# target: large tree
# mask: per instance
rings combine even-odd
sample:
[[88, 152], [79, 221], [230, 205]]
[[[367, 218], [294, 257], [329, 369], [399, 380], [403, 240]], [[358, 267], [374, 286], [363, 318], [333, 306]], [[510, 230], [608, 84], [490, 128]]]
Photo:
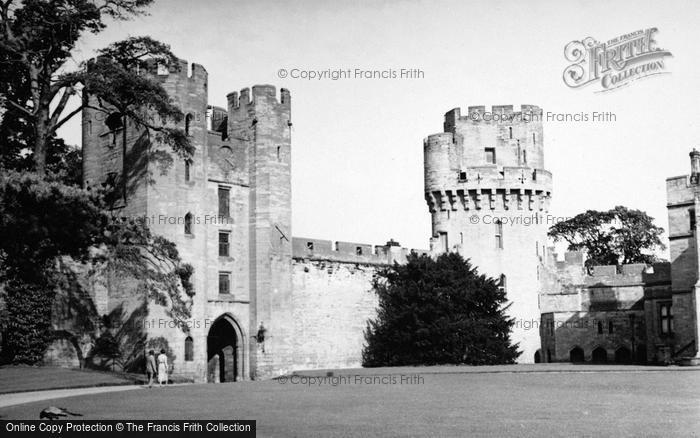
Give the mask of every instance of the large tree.
[[586, 267], [597, 265], [616, 265], [634, 263], [652, 263], [658, 260], [653, 251], [666, 249], [660, 238], [664, 229], [654, 224], [654, 219], [642, 211], [628, 208], [623, 206], [617, 206], [613, 209], [606, 211], [589, 210], [565, 221], [559, 222], [550, 228], [549, 235], [556, 241], [566, 241], [570, 251], [586, 251]]
[[4, 299], [7, 312], [3, 350], [4, 359], [15, 362], [34, 363], [40, 359], [51, 337], [51, 311], [55, 293], [61, 284], [66, 260], [89, 263], [99, 276], [116, 275], [135, 279], [138, 293], [150, 301], [165, 306], [175, 321], [182, 321], [190, 317], [190, 298], [194, 293], [190, 280], [193, 268], [182, 261], [174, 244], [166, 239], [152, 234], [143, 221], [129, 220], [112, 216], [105, 208], [102, 194], [98, 191], [89, 191], [39, 177], [35, 174], [6, 171], [0, 175], [0, 254], [0, 282], [3, 286]]
[[[171, 103], [159, 82], [142, 73], [147, 62], [172, 65], [175, 58], [168, 46], [146, 37], [137, 37], [113, 44], [99, 52], [100, 58], [93, 63], [81, 63], [77, 70], [70, 70], [67, 65], [78, 39], [86, 32], [96, 33], [104, 28], [106, 19], [124, 20], [143, 13], [152, 0], [0, 0], [0, 62], [4, 66], [0, 77], [0, 87], [4, 108], [3, 124], [8, 120], [24, 127], [10, 131], [21, 138], [0, 138], [9, 147], [19, 151], [24, 145], [31, 153], [34, 168], [41, 176], [47, 172], [47, 159], [57, 130], [95, 100], [87, 99], [87, 93], [102, 103], [94, 108], [105, 112], [117, 110], [124, 118], [129, 118], [146, 129], [158, 132], [160, 142], [172, 145], [175, 152], [188, 156], [191, 152], [191, 146], [182, 131], [151, 121], [160, 120], [179, 122], [183, 114]], [[82, 95], [75, 107], [70, 107], [71, 97]]]
[[[167, 306], [174, 318], [183, 319], [189, 316], [189, 301], [180, 293], [194, 294], [189, 279], [193, 268], [181, 262], [174, 243], [151, 233], [146, 224], [113, 217], [103, 195], [75, 187], [79, 182], [79, 149], [68, 146], [56, 135], [58, 129], [86, 108], [120, 116], [122, 124], [155, 134], [155, 140], [171, 146], [174, 152], [186, 158], [193, 152], [184, 130], [177, 127], [184, 115], [171, 101], [161, 83], [149, 73], [157, 64], [178, 70], [179, 63], [168, 46], [147, 37], [132, 37], [97, 51], [98, 58], [77, 64], [70, 56], [80, 36], [101, 31], [109, 20], [122, 20], [143, 14], [153, 0], [0, 0], [0, 181], [0, 272], [1, 293], [6, 304], [5, 332], [3, 353], [12, 355], [15, 362], [33, 363], [39, 359], [49, 339], [51, 306], [55, 291], [61, 284], [62, 262], [67, 259], [89, 262], [94, 269], [138, 279], [138, 291], [151, 301]], [[126, 146], [126, 130], [122, 129], [124, 150]]]
[[470, 364], [475, 365], [513, 363], [518, 356], [517, 345], [512, 345], [509, 336], [514, 321], [505, 315], [506, 295], [493, 279], [478, 273], [477, 269], [457, 253], [448, 253], [433, 259], [427, 256], [410, 255], [406, 264], [395, 264], [378, 272], [373, 281], [373, 288], [378, 298], [378, 312], [376, 318], [369, 321], [365, 333], [366, 345], [363, 351], [363, 365], [368, 367], [387, 366], [449, 364]]

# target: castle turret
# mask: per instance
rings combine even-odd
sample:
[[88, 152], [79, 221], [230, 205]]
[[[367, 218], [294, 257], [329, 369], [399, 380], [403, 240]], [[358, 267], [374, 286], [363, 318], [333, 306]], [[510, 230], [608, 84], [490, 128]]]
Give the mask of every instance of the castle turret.
[[522, 354], [519, 361], [532, 362], [541, 343], [537, 328], [540, 317], [538, 305], [539, 277], [539, 266], [545, 255], [547, 228], [552, 225], [548, 210], [552, 192], [551, 174], [544, 169], [543, 137], [541, 120], [542, 110], [536, 106], [522, 104], [521, 111], [514, 111], [512, 106], [495, 106], [488, 112], [484, 106], [470, 106], [466, 116], [462, 116], [459, 107], [445, 114], [444, 132], [427, 137], [424, 141], [425, 183], [425, 195], [432, 218], [432, 233], [431, 246], [434, 253], [457, 251], [467, 258], [482, 272], [499, 280], [511, 303], [509, 314], [517, 319], [511, 341], [518, 343]]
[[700, 174], [700, 152], [695, 149], [693, 149], [690, 153], [689, 155], [691, 160], [691, 174], [694, 175]]
[[[97, 108], [101, 103], [92, 96], [86, 96], [92, 105], [82, 111], [83, 159], [84, 185], [97, 187], [106, 182], [117, 187], [112, 200], [115, 214], [143, 219], [155, 235], [162, 236], [175, 243], [183, 260], [194, 267], [194, 275], [190, 278], [194, 291], [189, 332], [173, 327], [172, 317], [164, 306], [147, 299], [142, 290], [133, 290], [135, 282], [125, 278], [110, 283], [108, 304], [100, 312], [104, 315], [117, 310], [123, 313], [126, 320], [143, 330], [146, 338], [160, 340], [157, 346], [171, 350], [174, 354], [173, 364], [176, 374], [199, 380], [205, 379], [207, 351], [206, 346], [207, 327], [200, 323], [206, 319], [207, 294], [212, 294], [211, 282], [206, 275], [210, 261], [205, 228], [201, 220], [216, 213], [210, 212], [206, 194], [206, 117], [208, 75], [204, 67], [181, 60], [168, 67], [153, 65], [140, 73], [160, 82], [171, 100], [182, 111], [183, 117], [180, 121], [166, 120], [167, 127], [182, 129], [195, 150], [188, 160], [175, 154], [171, 147], [160, 142], [157, 134], [130, 120], [109, 107]], [[185, 353], [185, 344], [195, 346], [189, 353]]]
[[256, 370], [256, 377], [266, 377], [289, 371], [288, 367], [292, 366], [295, 340], [293, 335], [291, 258], [292, 254], [291, 213], [291, 103], [289, 91], [281, 88], [279, 100], [274, 86], [260, 85], [229, 95], [229, 130], [233, 138], [245, 140], [248, 145], [250, 192], [250, 302], [251, 306], [249, 332], [254, 335], [263, 328], [266, 334], [264, 344], [251, 342], [251, 369]]

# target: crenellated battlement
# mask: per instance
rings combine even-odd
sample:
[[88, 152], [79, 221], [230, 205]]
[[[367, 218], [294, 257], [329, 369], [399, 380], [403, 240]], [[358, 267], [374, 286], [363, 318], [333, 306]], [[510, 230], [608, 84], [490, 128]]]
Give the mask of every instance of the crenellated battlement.
[[193, 81], [202, 79], [207, 77], [207, 71], [202, 65], [195, 63], [190, 64], [185, 60], [179, 59], [177, 65], [164, 66], [153, 63], [153, 65], [149, 70], [159, 77], [164, 77], [177, 78], [180, 80], [186, 80]]
[[[555, 262], [556, 271], [561, 274], [566, 273], [579, 272], [579, 283], [588, 287], [602, 287], [640, 284], [649, 285], [667, 283], [671, 282], [671, 265], [667, 262], [660, 262], [649, 265], [642, 263], [618, 265], [602, 265], [592, 266], [589, 270], [585, 268], [585, 257], [583, 252], [577, 251], [567, 251], [564, 255], [564, 260]], [[553, 254], [555, 261], [557, 256]]]
[[489, 110], [484, 106], [468, 106], [466, 115], [462, 116], [461, 108], [455, 108], [445, 113], [444, 126], [445, 132], [454, 132], [454, 127], [460, 122], [483, 123], [506, 123], [510, 125], [515, 125], [521, 123], [541, 123], [543, 111], [539, 106], [527, 104], [522, 104], [519, 111], [515, 111], [513, 105], [493, 105]]
[[404, 263], [409, 253], [429, 254], [429, 250], [421, 250], [404, 248], [392, 240], [383, 245], [375, 245], [360, 243], [337, 241], [297, 237], [292, 237], [292, 256], [297, 259], [326, 260], [347, 263], [382, 265], [391, 264], [395, 262]]
[[[187, 60], [177, 58], [177, 64], [166, 65], [160, 64], [153, 60], [145, 60], [146, 68], [138, 70], [139, 75], [145, 73], [153, 76], [163, 81], [171, 81], [175, 80], [182, 81], [206, 81], [208, 77], [207, 71], [201, 64], [193, 63], [189, 64]], [[110, 59], [105, 55], [100, 55], [87, 61], [88, 68], [100, 59]]]
[[256, 85], [251, 88], [244, 88], [237, 92], [232, 92], [227, 95], [228, 105], [231, 110], [239, 110], [260, 101], [264, 101], [276, 105], [287, 107], [291, 106], [291, 97], [288, 89], [282, 88], [280, 90], [279, 100], [277, 97], [276, 87], [271, 85]]

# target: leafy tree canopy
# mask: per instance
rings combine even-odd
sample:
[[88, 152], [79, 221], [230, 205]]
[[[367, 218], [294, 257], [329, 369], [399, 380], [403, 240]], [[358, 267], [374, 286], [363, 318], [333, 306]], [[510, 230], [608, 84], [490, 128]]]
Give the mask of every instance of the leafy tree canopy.
[[[57, 130], [85, 108], [94, 105], [94, 97], [101, 105], [93, 107], [99, 111], [110, 112], [116, 109], [125, 119], [129, 118], [145, 130], [155, 132], [160, 141], [171, 146], [176, 153], [186, 157], [192, 152], [192, 147], [183, 131], [172, 126], [183, 118], [182, 114], [169, 100], [167, 95], [159, 81], [143, 73], [146, 62], [157, 63], [178, 68], [175, 57], [167, 46], [148, 37], [134, 37], [115, 43], [100, 51], [98, 60], [91, 63], [81, 63], [78, 69], [73, 71], [68, 67], [72, 51], [82, 34], [99, 32], [106, 26], [105, 19], [123, 20], [144, 13], [151, 0], [0, 0], [0, 103], [3, 115], [0, 121], [0, 143], [5, 146], [0, 152], [3, 164], [12, 168], [26, 167], [29, 156], [33, 167], [41, 176], [47, 172]], [[69, 107], [73, 97], [83, 95], [77, 106]], [[161, 122], [172, 122], [170, 126]], [[154, 116], [158, 123], [153, 123]]]
[[435, 260], [427, 256], [410, 255], [405, 265], [396, 264], [378, 272], [373, 281], [373, 288], [378, 298], [378, 316], [369, 322], [365, 333], [366, 345], [363, 351], [363, 366], [386, 366], [449, 364], [470, 364], [475, 365], [513, 363], [518, 356], [517, 345], [511, 345], [509, 334], [514, 322], [505, 315], [506, 292], [499, 288], [495, 280], [478, 273], [477, 269], [455, 252], [441, 255]]
[[589, 210], [565, 221], [559, 222], [550, 228], [549, 235], [556, 241], [562, 240], [568, 242], [568, 249], [572, 251], [586, 251], [586, 267], [597, 265], [615, 265], [635, 263], [652, 263], [658, 260], [653, 251], [666, 249], [660, 238], [664, 230], [654, 224], [654, 219], [642, 211], [632, 209], [622, 206], [617, 206], [609, 211], [601, 211]]
[[50, 338], [51, 308], [63, 260], [68, 257], [76, 261], [89, 262], [95, 273], [103, 277], [113, 274], [137, 279], [137, 293], [151, 301], [166, 307], [173, 318], [180, 321], [190, 318], [191, 297], [194, 293], [190, 280], [193, 270], [191, 266], [182, 262], [175, 244], [160, 236], [152, 234], [144, 221], [130, 220], [112, 216], [104, 207], [102, 193], [68, 186], [57, 181], [48, 180], [33, 173], [6, 171], [0, 175], [0, 253], [0, 277], [8, 316], [4, 340], [3, 354], [12, 354], [15, 362], [33, 363], [39, 360]]

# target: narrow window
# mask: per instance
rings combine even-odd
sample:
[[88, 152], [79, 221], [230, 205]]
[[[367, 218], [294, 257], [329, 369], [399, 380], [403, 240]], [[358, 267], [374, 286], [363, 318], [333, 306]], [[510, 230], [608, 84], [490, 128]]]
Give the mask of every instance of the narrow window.
[[496, 164], [496, 157], [495, 148], [485, 148], [486, 162], [488, 164]]
[[363, 251], [362, 247], [358, 246], [357, 248], [356, 246], [356, 255], [361, 256], [363, 255]]
[[513, 137], [513, 128], [511, 127], [509, 127], [509, 138], [512, 139]]
[[536, 255], [539, 256], [539, 244], [540, 243], [536, 242]]
[[184, 231], [186, 235], [192, 235], [193, 233], [192, 227], [193, 229], [192, 220], [192, 214], [188, 212], [185, 216], [184, 221]]
[[498, 286], [499, 290], [506, 294], [507, 291], [507, 281], [506, 276], [505, 274], [501, 274], [499, 278], [499, 281]]
[[598, 334], [602, 334], [603, 332], [603, 326], [601, 321], [598, 321], [597, 324], [597, 332]]
[[527, 151], [525, 150], [523, 150], [523, 164], [527, 164]]
[[280, 161], [281, 153], [281, 148], [279, 145], [277, 148], [277, 160]]
[[223, 187], [219, 187], [218, 190], [219, 212], [219, 217], [230, 217], [230, 208], [229, 210], [230, 202], [230, 189]]
[[532, 139], [534, 145], [536, 142], [536, 134], [534, 133], [532, 135]]
[[187, 336], [185, 340], [185, 361], [193, 361], [193, 340], [191, 336]]
[[441, 252], [445, 253], [448, 252], [448, 236], [446, 232], [439, 232], [439, 243]]
[[460, 232], [460, 244], [464, 244], [464, 236], [462, 232]]
[[495, 232], [496, 248], [499, 249], [503, 249], [503, 225], [501, 221], [496, 219], [495, 224]]
[[231, 274], [228, 272], [220, 272], [219, 275], [219, 294], [230, 294], [231, 288]]
[[219, 256], [226, 257], [230, 255], [230, 232], [219, 232]]
[[314, 250], [314, 243], [312, 242], [307, 242], [306, 245], [307, 250], [312, 251]]
[[671, 303], [663, 303], [659, 304], [660, 332], [663, 335], [668, 335], [673, 333], [673, 316], [672, 312]]
[[191, 178], [191, 165], [190, 160], [186, 160], [185, 163], [185, 181], [189, 182]]
[[611, 319], [608, 323], [608, 332], [609, 334], [613, 334], [614, 328], [614, 324], [612, 320]]
[[694, 209], [690, 209], [689, 212], [689, 216], [690, 232], [693, 233], [695, 232], [696, 224], [696, 218], [695, 211]]
[[191, 134], [191, 124], [193, 117], [193, 115], [191, 114], [187, 114], [185, 118], [185, 134], [188, 136], [192, 135]]

